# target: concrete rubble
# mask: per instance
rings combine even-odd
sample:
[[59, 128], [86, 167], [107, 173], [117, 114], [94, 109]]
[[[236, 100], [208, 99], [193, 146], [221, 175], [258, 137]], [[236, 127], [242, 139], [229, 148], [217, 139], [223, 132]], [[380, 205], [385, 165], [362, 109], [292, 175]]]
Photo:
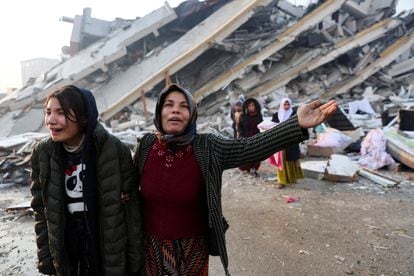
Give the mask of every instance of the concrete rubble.
[[[207, 0], [203, 2], [188, 0], [173, 9], [166, 1], [164, 6], [140, 18], [129, 20], [118, 18], [112, 22], [94, 19], [90, 8], [85, 8], [82, 15], [77, 15], [73, 18], [64, 17], [63, 21], [73, 23], [73, 29], [70, 46], [63, 49], [62, 62], [13, 93], [0, 99], [0, 144], [0, 184], [25, 174], [31, 144], [44, 136], [43, 103], [48, 93], [63, 85], [74, 84], [91, 90], [96, 98], [101, 120], [108, 129], [133, 148], [137, 136], [152, 129], [152, 114], [158, 92], [169, 82], [178, 82], [192, 92], [199, 104], [199, 132], [211, 131], [231, 136], [229, 108], [240, 95], [258, 98], [263, 106], [265, 118], [277, 111], [279, 100], [288, 95], [296, 105], [317, 98], [325, 100], [333, 98], [340, 102], [340, 110], [353, 126], [352, 130], [359, 128], [366, 132], [371, 129], [395, 124], [399, 108], [411, 108], [414, 104], [414, 15], [410, 10], [395, 15], [396, 0], [372, 0], [358, 1], [332, 0], [312, 2], [308, 7], [296, 6], [285, 0]], [[333, 150], [327, 156], [337, 152]]]

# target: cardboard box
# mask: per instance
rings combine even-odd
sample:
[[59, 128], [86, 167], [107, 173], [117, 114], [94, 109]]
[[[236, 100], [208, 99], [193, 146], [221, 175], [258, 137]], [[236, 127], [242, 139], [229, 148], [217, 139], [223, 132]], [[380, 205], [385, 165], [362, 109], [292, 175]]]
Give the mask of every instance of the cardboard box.
[[338, 153], [343, 153], [344, 148], [334, 147], [324, 147], [316, 146], [308, 143], [307, 150], [309, 156], [324, 157], [329, 157], [333, 154]]

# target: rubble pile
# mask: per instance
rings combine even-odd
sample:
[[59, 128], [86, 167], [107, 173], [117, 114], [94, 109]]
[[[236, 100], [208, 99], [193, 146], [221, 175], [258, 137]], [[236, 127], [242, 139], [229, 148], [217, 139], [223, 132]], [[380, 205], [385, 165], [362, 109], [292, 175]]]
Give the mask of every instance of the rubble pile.
[[[41, 119], [41, 108], [46, 95], [61, 85], [74, 84], [90, 89], [96, 97], [102, 120], [109, 126], [122, 123], [151, 115], [145, 99], [155, 98], [167, 81], [179, 82], [193, 92], [199, 103], [201, 115], [210, 115], [228, 111], [228, 107], [238, 95], [261, 97], [264, 104], [277, 101], [281, 97], [287, 95], [298, 103], [315, 98], [337, 98], [342, 104], [368, 97], [377, 113], [382, 113], [394, 105], [400, 105], [407, 98], [412, 98], [413, 66], [412, 46], [414, 42], [413, 27], [413, 14], [408, 12], [395, 15], [396, 0], [335, 1], [319, 1], [306, 7], [296, 6], [287, 1], [253, 0], [212, 0], [208, 1], [185, 1], [173, 9], [168, 4], [143, 17], [132, 20], [117, 19], [112, 23], [92, 18], [90, 9], [85, 9], [83, 15], [75, 17], [87, 19], [95, 28], [87, 28], [81, 25], [82, 20], [74, 20], [74, 32], [81, 32], [82, 41], [72, 41], [64, 60], [41, 77], [0, 101], [1, 121], [10, 122], [1, 132], [0, 137], [41, 130], [42, 124], [24, 124], [28, 120]], [[274, 112], [275, 103], [264, 109]], [[100, 30], [99, 34], [91, 33], [94, 29]]]
[[26, 134], [0, 138], [0, 189], [15, 185], [28, 185], [30, 168], [30, 160], [32, 148], [36, 144], [38, 140], [48, 135], [47, 134], [35, 133], [24, 133]]
[[[0, 137], [9, 137], [30, 132], [42, 132], [43, 103], [46, 95], [62, 85], [73, 84], [91, 90], [96, 98], [101, 120], [112, 132], [127, 136], [128, 145], [134, 144], [134, 136], [139, 136], [142, 131], [151, 131], [152, 113], [158, 92], [169, 82], [178, 82], [192, 92], [199, 105], [202, 130], [231, 135], [228, 119], [228, 113], [231, 105], [241, 95], [260, 98], [266, 117], [275, 112], [282, 97], [289, 96], [297, 104], [317, 98], [326, 100], [334, 97], [341, 105], [341, 109], [354, 124], [368, 129], [382, 126], [385, 116], [390, 122], [400, 108], [409, 108], [413, 105], [414, 59], [412, 46], [414, 42], [414, 14], [408, 11], [395, 15], [397, 0], [332, 0], [312, 2], [308, 7], [296, 6], [285, 0], [217, 0], [195, 1], [189, 0], [172, 9], [166, 1], [164, 6], [140, 18], [128, 20], [118, 18], [112, 22], [91, 18], [91, 9], [85, 8], [83, 14], [75, 17], [72, 36], [81, 40], [71, 41], [71, 48], [65, 48], [62, 62], [12, 94], [0, 99]], [[2, 154], [1, 169], [24, 161], [11, 158], [8, 149], [0, 146]], [[356, 114], [355, 105], [357, 101], [368, 101], [372, 108], [372, 114]], [[364, 124], [368, 119], [376, 119], [375, 124]], [[93, 28], [85, 26], [85, 22], [92, 24]]]

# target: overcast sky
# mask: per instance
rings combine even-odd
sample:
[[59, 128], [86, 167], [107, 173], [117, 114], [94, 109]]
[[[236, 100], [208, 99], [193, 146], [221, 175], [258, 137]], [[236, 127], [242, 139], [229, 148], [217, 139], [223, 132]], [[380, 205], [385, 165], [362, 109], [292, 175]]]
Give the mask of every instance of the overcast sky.
[[[20, 61], [41, 57], [54, 58], [59, 59], [62, 47], [69, 44], [72, 27], [71, 23], [58, 21], [61, 16], [73, 17], [82, 14], [84, 7], [92, 7], [92, 17], [107, 20], [113, 20], [117, 17], [128, 19], [132, 19], [143, 16], [164, 5], [165, 0], [69, 0], [0, 0], [0, 91], [5, 91], [6, 87], [21, 87]], [[399, 0], [398, 10], [414, 8], [414, 0]], [[167, 0], [171, 7], [175, 7], [184, 0]], [[292, 3], [307, 5], [311, 0], [290, 0]]]

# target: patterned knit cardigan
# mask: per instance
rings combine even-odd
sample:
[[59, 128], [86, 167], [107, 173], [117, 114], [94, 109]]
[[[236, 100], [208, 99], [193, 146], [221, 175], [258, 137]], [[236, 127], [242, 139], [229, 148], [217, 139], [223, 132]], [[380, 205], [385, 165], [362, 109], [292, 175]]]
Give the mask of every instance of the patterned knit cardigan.
[[[211, 134], [197, 134], [193, 142], [194, 151], [202, 173], [207, 192], [207, 196], [209, 227], [215, 235], [218, 242], [218, 247], [219, 253], [226, 275], [230, 275], [228, 271], [228, 261], [222, 216], [221, 192], [222, 182], [222, 174], [224, 170], [237, 167], [243, 164], [261, 161], [267, 158], [276, 152], [289, 146], [300, 142], [308, 138], [308, 134], [307, 129], [299, 128], [297, 116], [294, 116], [274, 128], [267, 131], [248, 138], [237, 139], [231, 139]], [[135, 161], [141, 175], [142, 173], [145, 161], [156, 138], [155, 134], [147, 134], [140, 140], [140, 144], [135, 154]]]

